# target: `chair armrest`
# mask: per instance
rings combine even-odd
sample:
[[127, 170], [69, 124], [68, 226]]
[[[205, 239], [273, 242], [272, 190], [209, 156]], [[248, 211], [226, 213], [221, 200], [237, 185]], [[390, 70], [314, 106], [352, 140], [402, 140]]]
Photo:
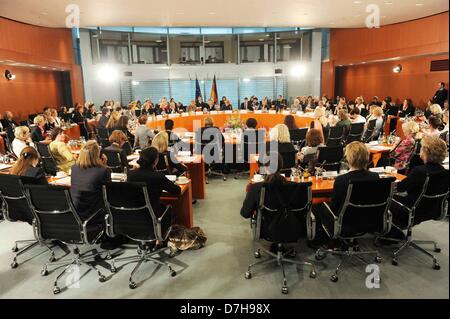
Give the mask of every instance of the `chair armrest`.
[[162, 217], [159, 217], [157, 221], [160, 225], [165, 219], [170, 218], [171, 218], [171, 215], [166, 213], [168, 213], [168, 211], [173, 207], [170, 205], [168, 205], [165, 210], [161, 216]]
[[327, 203], [323, 203], [326, 208], [326, 212], [329, 214], [330, 218], [331, 218], [335, 221], [334, 222], [338, 221], [338, 217], [334, 215], [334, 214], [331, 209]]
[[307, 240], [312, 240], [315, 238], [316, 234], [316, 218], [312, 210], [310, 210], [307, 216], [306, 223], [307, 221]]
[[[85, 220], [83, 222], [82, 227], [83, 237], [85, 242], [88, 243], [89, 243], [88, 237], [87, 234], [87, 227], [90, 221], [95, 217], [101, 212], [103, 212], [103, 208], [101, 208], [94, 213]], [[103, 233], [103, 229], [102, 232], [100, 233]], [[102, 235], [98, 236], [99, 237]]]
[[411, 212], [411, 208], [410, 208], [398, 201], [394, 198], [393, 197], [392, 202], [393, 202], [405, 209], [408, 214], [412, 213]]

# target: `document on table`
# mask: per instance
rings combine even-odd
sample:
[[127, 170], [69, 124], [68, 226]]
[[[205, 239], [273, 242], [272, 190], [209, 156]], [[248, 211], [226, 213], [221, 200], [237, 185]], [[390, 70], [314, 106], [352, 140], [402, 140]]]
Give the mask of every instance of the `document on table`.
[[69, 176], [55, 180], [51, 182], [50, 183], [50, 184], [55, 185], [61, 185], [70, 186], [71, 184], [71, 177]]
[[12, 167], [14, 165], [6, 164], [0, 164], [0, 170], [8, 169]]

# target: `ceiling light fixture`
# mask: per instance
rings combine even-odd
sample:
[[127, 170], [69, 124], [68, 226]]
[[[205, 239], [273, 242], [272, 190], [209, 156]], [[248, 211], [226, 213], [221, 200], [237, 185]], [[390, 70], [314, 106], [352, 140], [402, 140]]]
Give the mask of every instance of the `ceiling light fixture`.
[[7, 70], [5, 72], [5, 78], [9, 81], [15, 80], [16, 78], [16, 77], [11, 71]]
[[396, 73], [401, 73], [402, 71], [402, 65], [401, 64], [397, 65], [397, 66], [393, 68], [393, 72]]

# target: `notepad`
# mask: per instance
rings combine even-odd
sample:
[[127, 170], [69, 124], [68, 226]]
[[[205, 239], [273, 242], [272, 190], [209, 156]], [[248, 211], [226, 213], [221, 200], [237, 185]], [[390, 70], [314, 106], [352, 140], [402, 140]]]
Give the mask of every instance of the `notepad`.
[[0, 164], [0, 170], [8, 169], [12, 167], [14, 165], [4, 164]]

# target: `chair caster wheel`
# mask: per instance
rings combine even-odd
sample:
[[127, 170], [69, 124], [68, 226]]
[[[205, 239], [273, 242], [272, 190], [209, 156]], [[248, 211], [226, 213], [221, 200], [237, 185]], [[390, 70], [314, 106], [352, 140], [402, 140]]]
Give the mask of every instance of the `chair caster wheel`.
[[319, 261], [323, 260], [326, 256], [326, 254], [317, 252], [315, 255], [315, 259], [318, 261]]
[[46, 276], [50, 273], [48, 272], [47, 268], [43, 268], [45, 269], [42, 269], [41, 274], [41, 276], [45, 277]]
[[14, 246], [12, 249], [11, 248], [12, 252], [16, 253], [16, 252], [20, 251], [19, 250], [17, 246]]
[[376, 263], [381, 263], [382, 262], [382, 258], [378, 256], [376, 256], [374, 260]]
[[171, 277], [175, 277], [177, 274], [177, 272], [173, 270], [170, 272]]
[[310, 278], [315, 279], [317, 277], [317, 273], [315, 271], [311, 271], [310, 274]]
[[393, 266], [398, 266], [398, 261], [395, 259], [393, 259], [391, 263], [392, 263]]
[[55, 295], [60, 293], [61, 291], [59, 287], [55, 286], [53, 289], [53, 294], [55, 294]]
[[113, 267], [110, 268], [111, 273], [117, 273], [117, 268]]
[[236, 180], [238, 180], [238, 177], [236, 176], [233, 178]]
[[100, 275], [98, 279], [100, 283], [106, 282], [106, 277], [104, 275]]
[[135, 289], [137, 288], [137, 284], [134, 282], [130, 282], [129, 284], [129, 288], [134, 290]]
[[11, 264], [11, 268], [13, 269], [17, 268], [19, 264], [14, 260]]
[[56, 258], [53, 256], [52, 255], [49, 259], [50, 264], [51, 263], [56, 261]]
[[440, 266], [436, 261], [433, 265], [433, 269], [436, 270], [440, 270], [441, 267]]
[[107, 260], [111, 260], [112, 259], [112, 255], [108, 253], [106, 257]]
[[227, 177], [223, 177], [223, 181], [227, 181]]
[[258, 251], [254, 253], [254, 257], [257, 259], [261, 258], [261, 253]]
[[252, 277], [252, 275], [250, 271], [247, 271], [245, 274], [245, 279], [251, 279]]
[[333, 274], [330, 278], [331, 281], [335, 283], [338, 282], [338, 278], [339, 280], [338, 276], [334, 275]]
[[441, 253], [441, 248], [438, 248], [434, 249], [434, 252], [437, 253]]
[[285, 295], [288, 294], [288, 287], [284, 286], [283, 286], [281, 291], [283, 295], [284, 293]]
[[209, 181], [206, 181], [206, 184], [209, 184]]

